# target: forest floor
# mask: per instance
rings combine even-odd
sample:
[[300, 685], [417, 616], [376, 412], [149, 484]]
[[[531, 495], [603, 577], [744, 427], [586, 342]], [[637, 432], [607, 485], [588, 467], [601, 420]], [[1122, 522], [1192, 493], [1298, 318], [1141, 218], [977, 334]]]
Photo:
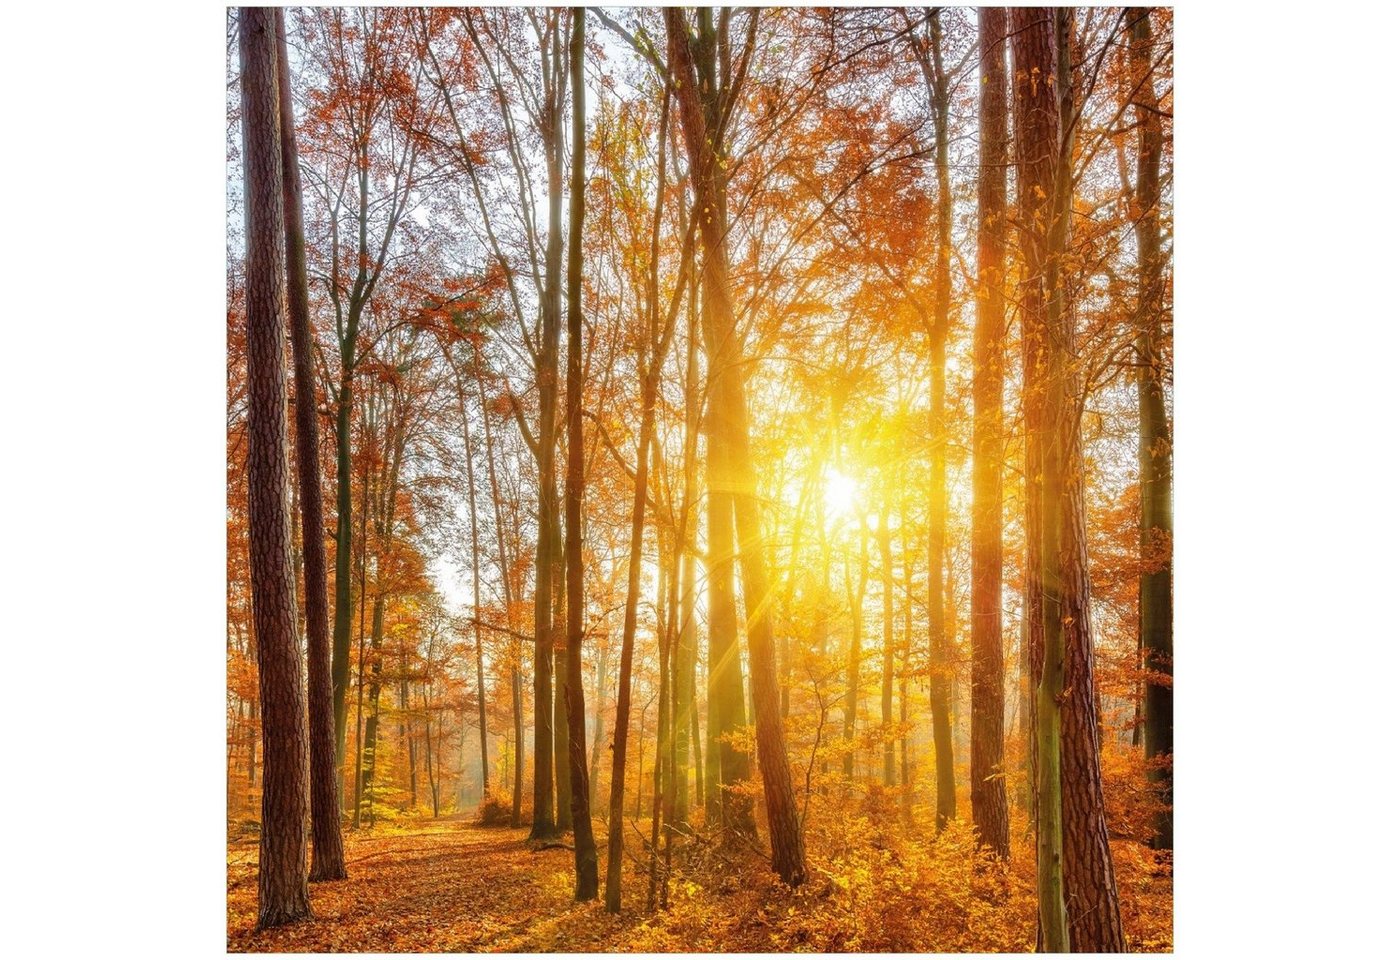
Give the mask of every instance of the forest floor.
[[[677, 952], [898, 950], [1015, 951], [1034, 949], [1034, 885], [1027, 869], [1013, 869], [962, 868], [968, 852], [951, 843], [945, 857], [876, 846], [851, 851], [851, 860], [813, 861], [812, 879], [796, 892], [779, 885], [757, 851], [723, 862], [677, 864], [668, 911], [646, 911], [647, 879], [639, 833], [629, 835], [622, 915], [608, 915], [599, 901], [581, 905], [573, 901], [573, 854], [568, 848], [527, 843], [528, 829], [482, 827], [466, 814], [453, 818], [402, 822], [371, 832], [346, 833], [348, 880], [310, 885], [314, 919], [267, 931], [255, 931], [257, 837], [229, 839], [227, 949], [231, 952]], [[1114, 844], [1115, 864], [1130, 950], [1170, 951], [1172, 866], [1137, 844]], [[599, 822], [600, 876], [605, 873], [605, 827]]]

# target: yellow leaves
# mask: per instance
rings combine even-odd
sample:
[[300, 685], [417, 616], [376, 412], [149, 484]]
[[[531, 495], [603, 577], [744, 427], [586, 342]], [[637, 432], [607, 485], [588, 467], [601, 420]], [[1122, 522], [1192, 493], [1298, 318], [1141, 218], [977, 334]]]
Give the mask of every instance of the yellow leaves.
[[[1014, 810], [1012, 863], [992, 860], [966, 820], [954, 820], [936, 837], [931, 830], [931, 810], [917, 804], [912, 828], [904, 826], [896, 805], [826, 797], [812, 809], [806, 825], [810, 882], [793, 891], [774, 878], [762, 848], [711, 857], [713, 837], [678, 838], [668, 911], [647, 913], [645, 855], [629, 826], [621, 917], [605, 913], [601, 902], [574, 903], [572, 852], [563, 848], [530, 849], [525, 830], [490, 829], [459, 819], [408, 821], [392, 837], [380, 831], [346, 833], [349, 880], [311, 886], [315, 920], [255, 934], [257, 839], [232, 840], [228, 850], [228, 951], [517, 952], [761, 952], [820, 951], [1021, 952], [1035, 946], [1034, 856], [1024, 818]], [[1114, 840], [1113, 851], [1130, 947], [1171, 949], [1171, 863], [1132, 840]], [[1105, 791], [1118, 798], [1140, 797], [1142, 761], [1105, 750]], [[1111, 809], [1111, 830], [1134, 832], [1144, 810]]]

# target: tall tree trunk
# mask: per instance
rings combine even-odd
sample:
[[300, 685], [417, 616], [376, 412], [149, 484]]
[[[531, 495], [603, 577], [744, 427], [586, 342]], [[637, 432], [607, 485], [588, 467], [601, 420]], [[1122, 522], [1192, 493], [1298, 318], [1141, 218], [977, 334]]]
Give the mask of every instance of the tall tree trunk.
[[[549, 838], [557, 833], [554, 799], [554, 767], [553, 668], [555, 627], [552, 607], [555, 565], [554, 546], [557, 528], [555, 461], [561, 271], [563, 250], [562, 209], [563, 174], [562, 167], [562, 96], [549, 97], [541, 123], [546, 157], [549, 226], [546, 245], [544, 299], [542, 307], [542, 339], [537, 367], [540, 414], [538, 438], [539, 491], [538, 502], [538, 533], [536, 557], [534, 652], [534, 801], [531, 839]], [[562, 55], [559, 48], [557, 12], [551, 12], [548, 30], [543, 42], [552, 49], [541, 57], [549, 77], [549, 62]]]
[[384, 582], [387, 561], [393, 546], [399, 478], [407, 436], [399, 401], [391, 401], [385, 425], [385, 450], [389, 454], [384, 466], [380, 489], [382, 498], [376, 506], [376, 531], [378, 542], [375, 596], [371, 621], [370, 652], [369, 715], [365, 725], [360, 771], [360, 789], [361, 821], [367, 816], [372, 826], [375, 819], [374, 792], [378, 753], [384, 654], [383, 649], [384, 621], [388, 596]]
[[399, 738], [401, 747], [406, 747], [408, 759], [410, 794], [409, 810], [417, 809], [417, 767], [416, 744], [413, 734], [413, 725], [410, 710], [410, 696], [407, 672], [409, 668], [406, 648], [401, 645], [400, 708]]
[[554, 662], [554, 695], [553, 704], [555, 819], [557, 830], [561, 833], [572, 828], [571, 789], [569, 767], [569, 727], [565, 689], [567, 673], [567, 593], [562, 503], [556, 499], [553, 517], [555, 525], [554, 540], [551, 548], [553, 561], [553, 589], [554, 595], [552, 619]]
[[[505, 540], [501, 493], [497, 473], [490, 413], [485, 392], [484, 373], [479, 347], [474, 347], [474, 357], [477, 376], [478, 396], [481, 404], [489, 483], [494, 514], [499, 567], [508, 625], [513, 614], [515, 593], [512, 587], [511, 564]], [[519, 827], [521, 821], [524, 759], [523, 754], [524, 725], [523, 712], [523, 685], [520, 667], [521, 653], [518, 640], [512, 632], [510, 642], [511, 646], [510, 683], [512, 710], [512, 733], [514, 741], [511, 827]], [[483, 781], [483, 801], [487, 795]]]
[[[488, 738], [482, 637], [481, 633], [480, 546], [472, 437], [461, 370], [454, 366], [459, 413], [462, 423], [467, 484], [473, 594], [473, 631], [479, 731], [482, 798], [486, 797], [489, 792]], [[489, 416], [483, 407], [483, 417]]]
[[1015, 140], [1019, 213], [1022, 222], [1033, 226], [1021, 232], [1022, 276], [1023, 403], [1026, 428], [1026, 520], [1028, 608], [1030, 626], [1032, 680], [1035, 685], [1034, 753], [1036, 845], [1039, 940], [1047, 953], [1071, 950], [1066, 910], [1062, 810], [1061, 710], [1059, 696], [1064, 687], [1064, 626], [1060, 621], [1060, 508], [1057, 485], [1063, 481], [1048, 475], [1056, 444], [1046, 441], [1056, 414], [1046, 390], [1050, 386], [1046, 268], [1050, 253], [1048, 218], [1053, 215], [1052, 198], [1060, 143], [1053, 82], [1056, 60], [1052, 10], [1043, 8], [1016, 8], [1010, 13], [1015, 73]]
[[[901, 649], [901, 667], [899, 692], [901, 733], [900, 740], [900, 781], [902, 788], [901, 807], [906, 823], [912, 823], [914, 791], [913, 782], [913, 769], [910, 761], [909, 726], [909, 695], [908, 682], [912, 649], [913, 625], [913, 545], [905, 539], [902, 545], [902, 559], [904, 578], [903, 635]], [[910, 526], [906, 517], [901, 524], [901, 531], [907, 534]]]
[[[666, 10], [669, 58], [697, 197], [704, 261], [706, 339], [711, 357], [711, 376], [716, 388], [711, 397], [711, 457], [720, 449], [719, 461], [732, 481], [733, 522], [737, 538], [748, 628], [747, 632], [759, 762], [769, 826], [772, 868], [787, 883], [796, 887], [806, 878], [805, 854], [780, 713], [780, 698], [769, 599], [769, 576], [764, 555], [756, 478], [751, 458], [747, 404], [738, 364], [740, 359], [725, 237], [728, 216], [724, 206], [725, 151], [720, 90], [715, 86], [717, 49], [706, 8], [699, 9], [700, 33], [694, 52], [683, 12], [673, 9]], [[750, 13], [750, 50], [759, 12]], [[727, 99], [737, 94], [728, 81], [722, 95]], [[702, 108], [702, 78], [710, 95]]]
[[880, 514], [877, 535], [877, 543], [881, 557], [882, 599], [882, 665], [881, 710], [883, 753], [883, 783], [886, 788], [892, 788], [896, 785], [895, 744], [893, 712], [895, 648], [894, 643], [893, 562], [888, 517], [889, 506], [886, 501]]
[[369, 458], [364, 456], [361, 481], [361, 502], [359, 539], [360, 545], [358, 569], [358, 629], [356, 669], [356, 717], [353, 780], [351, 829], [356, 831], [360, 827], [361, 780], [359, 763], [362, 751], [365, 650], [367, 633], [366, 610], [368, 567], [368, 531], [371, 479]]
[[425, 768], [433, 811], [434, 820], [439, 816], [439, 802], [437, 781], [434, 777], [432, 743], [432, 729], [430, 707], [430, 697], [426, 684], [421, 692], [423, 701], [424, 721], [424, 742]]
[[942, 33], [941, 12], [936, 10], [929, 21], [928, 56], [921, 58], [934, 119], [937, 180], [939, 187], [937, 210], [937, 254], [934, 279], [934, 314], [930, 330], [931, 389], [930, 403], [931, 461], [928, 599], [930, 693], [936, 772], [936, 828], [941, 829], [956, 813], [951, 707], [953, 666], [950, 639], [946, 636], [945, 621], [939, 613], [943, 606], [948, 505], [947, 480], [947, 415], [945, 409], [945, 371], [951, 295], [951, 237], [952, 203], [948, 156], [949, 89], [942, 59]]
[[1004, 670], [1002, 648], [1002, 488], [1005, 301], [1005, 231], [1007, 139], [1007, 92], [1005, 62], [1006, 12], [1000, 8], [978, 8], [981, 77], [979, 112], [978, 249], [977, 312], [974, 336], [973, 389], [973, 503], [971, 521], [972, 596], [971, 601], [971, 815], [981, 841], [1003, 859], [1009, 857], [1009, 827], [1004, 764]]
[[1036, 226], [1023, 232], [1024, 278], [1022, 305], [1028, 447], [1038, 462], [1027, 472], [1028, 544], [1038, 551], [1027, 564], [1039, 577], [1030, 581], [1039, 606], [1039, 621], [1031, 620], [1033, 667], [1039, 667], [1036, 702], [1037, 852], [1042, 929], [1047, 949], [1121, 953], [1125, 948], [1104, 812], [1098, 749], [1080, 439], [1073, 370], [1074, 328], [1063, 276], [1072, 188], [1070, 173], [1073, 109], [1069, 44], [1072, 9], [1017, 8], [1012, 12], [1018, 187], [1022, 222]]
[[847, 647], [846, 686], [843, 714], [843, 736], [847, 745], [843, 757], [843, 775], [848, 784], [853, 780], [855, 763], [855, 730], [859, 696], [863, 625], [863, 607], [868, 577], [867, 536], [863, 522], [860, 528], [857, 586], [852, 588], [848, 569], [846, 574], [848, 603], [851, 619], [850, 639]]
[[607, 667], [608, 649], [605, 636], [601, 640], [595, 667], [595, 710], [593, 728], [593, 744], [590, 757], [589, 780], [590, 810], [597, 805], [597, 793], [599, 762], [603, 748], [605, 736], [604, 709], [606, 698]]
[[339, 801], [340, 780], [336, 758], [336, 728], [332, 687], [323, 509], [320, 480], [319, 439], [311, 321], [309, 310], [301, 188], [283, 10], [276, 10], [278, 37], [278, 76], [283, 199], [287, 264], [287, 300], [293, 350], [296, 422], [296, 449], [304, 562], [307, 650], [312, 846], [311, 882], [346, 878]]
[[1141, 491], [1139, 603], [1143, 667], [1148, 671], [1143, 708], [1143, 737], [1146, 757], [1153, 762], [1148, 774], [1159, 786], [1165, 809], [1157, 816], [1153, 845], [1164, 850], [1173, 847], [1172, 783], [1173, 723], [1172, 661], [1173, 645], [1172, 608], [1172, 438], [1165, 407], [1164, 385], [1168, 375], [1164, 353], [1163, 265], [1159, 220], [1161, 159], [1163, 147], [1163, 130], [1154, 87], [1151, 10], [1135, 7], [1128, 13], [1131, 23], [1131, 61], [1137, 88], [1134, 104], [1139, 131], [1136, 195], [1138, 266], [1138, 342], [1139, 466]]
[[[670, 775], [668, 770], [670, 717], [671, 713], [670, 700], [673, 695], [670, 681], [671, 659], [670, 633], [663, 623], [663, 611], [667, 606], [669, 560], [667, 554], [664, 531], [657, 527], [658, 557], [657, 637], [658, 641], [660, 687], [656, 737], [656, 756], [653, 771], [652, 818], [648, 871], [647, 912], [653, 912], [656, 903], [662, 820], [667, 805], [664, 798], [669, 788]], [[659, 451], [654, 451], [654, 467], [658, 474], [661, 468]]]
[[678, 634], [675, 669], [676, 675], [675, 693], [676, 705], [674, 731], [675, 748], [678, 761], [675, 771], [676, 787], [676, 818], [683, 823], [688, 819], [691, 804], [688, 772], [692, 745], [697, 759], [695, 773], [697, 793], [704, 785], [698, 758], [700, 747], [698, 736], [692, 737], [692, 725], [699, 724], [696, 703], [697, 631], [695, 611], [697, 550], [695, 539], [698, 520], [692, 521], [691, 516], [697, 502], [697, 451], [700, 420], [698, 356], [699, 336], [695, 278], [692, 270], [687, 286], [688, 292], [685, 391], [685, 430], [683, 454], [682, 532], [678, 548], [681, 552], [680, 626]]
[[582, 246], [584, 207], [585, 94], [584, 79], [584, 10], [574, 7], [570, 53], [573, 108], [568, 273], [567, 426], [568, 434], [565, 514], [566, 528], [565, 552], [567, 592], [567, 670], [563, 689], [567, 704], [568, 751], [575, 860], [575, 899], [582, 902], [597, 899], [598, 867], [589, 800], [585, 712], [581, 656], [584, 639], [583, 612], [582, 508], [584, 491], [582, 407]]
[[626, 773], [626, 756], [632, 687], [632, 660], [637, 625], [645, 519], [649, 451], [653, 433], [656, 385], [645, 363], [639, 358], [639, 366], [643, 367], [641, 427], [635, 471], [629, 545], [628, 574], [622, 641], [619, 665], [619, 681], [613, 745], [613, 757], [608, 820], [608, 855], [605, 894], [607, 912], [620, 913], [623, 842], [623, 809]]
[[359, 772], [360, 786], [358, 794], [361, 811], [358, 819], [362, 823], [367, 821], [372, 827], [374, 821], [374, 780], [377, 762], [378, 733], [382, 684], [382, 642], [385, 600], [381, 592], [374, 600], [369, 652], [368, 716], [365, 721]]
[[305, 715], [306, 702], [296, 630], [287, 449], [285, 358], [283, 338], [284, 246], [276, 16], [272, 9], [242, 8], [239, 13], [240, 78], [244, 159], [248, 404], [249, 575], [251, 580], [262, 722], [264, 769], [258, 873], [258, 927], [266, 928], [310, 916], [306, 868], [308, 737]]

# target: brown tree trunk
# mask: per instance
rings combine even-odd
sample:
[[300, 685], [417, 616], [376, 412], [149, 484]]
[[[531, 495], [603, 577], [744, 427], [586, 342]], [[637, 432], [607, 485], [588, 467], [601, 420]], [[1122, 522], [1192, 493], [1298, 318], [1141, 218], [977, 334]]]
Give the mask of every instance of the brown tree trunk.
[[[497, 475], [493, 436], [484, 382], [484, 372], [479, 348], [474, 348], [478, 392], [483, 418], [483, 433], [486, 446], [486, 457], [493, 509], [495, 513], [495, 525], [499, 565], [503, 594], [508, 621], [513, 614], [515, 592], [512, 585], [510, 556], [506, 547], [501, 491]], [[511, 827], [519, 827], [521, 822], [524, 760], [523, 755], [524, 722], [523, 715], [523, 686], [520, 668], [520, 650], [518, 641], [513, 634], [510, 641], [511, 647], [510, 683], [512, 710], [512, 733], [514, 742]], [[486, 787], [483, 783], [483, 801]]]
[[[1026, 419], [1028, 435], [1027, 505], [1028, 580], [1038, 615], [1030, 621], [1032, 667], [1039, 686], [1036, 709], [1039, 859], [1056, 856], [1055, 833], [1063, 832], [1063, 910], [1068, 918], [1068, 947], [1077, 952], [1122, 952], [1125, 948], [1103, 806], [1096, 713], [1080, 439], [1073, 372], [1074, 327], [1062, 272], [1071, 202], [1070, 160], [1073, 108], [1068, 49], [1072, 11], [1065, 8], [1017, 8], [1012, 11], [1019, 205], [1022, 223], [1036, 225], [1022, 233], [1025, 286], [1022, 295]], [[1057, 946], [1047, 935], [1047, 949]]]
[[956, 800], [951, 712], [953, 668], [950, 638], [946, 635], [945, 620], [940, 614], [945, 577], [946, 532], [948, 511], [947, 473], [947, 427], [945, 405], [945, 370], [951, 294], [951, 237], [952, 203], [948, 155], [949, 88], [942, 60], [941, 12], [935, 12], [930, 20], [929, 57], [922, 59], [935, 125], [936, 170], [939, 187], [937, 209], [937, 255], [934, 278], [934, 314], [930, 330], [931, 392], [930, 396], [931, 464], [928, 599], [930, 690], [936, 772], [936, 825], [939, 830], [956, 814]]
[[252, 590], [263, 738], [264, 769], [258, 875], [258, 927], [266, 928], [310, 916], [306, 868], [306, 821], [308, 814], [308, 740], [305, 693], [296, 630], [287, 450], [285, 363], [282, 308], [285, 261], [276, 14], [269, 8], [239, 9], [240, 78], [244, 159], [248, 397], [249, 572]]
[[307, 284], [301, 186], [283, 10], [277, 9], [280, 124], [287, 266], [287, 295], [294, 364], [297, 470], [301, 510], [307, 651], [312, 837], [311, 881], [343, 879], [347, 876], [344, 860], [339, 801], [340, 780], [336, 757], [323, 508], [320, 479], [319, 439], [312, 336]]
[[769, 584], [762, 544], [756, 481], [750, 453], [747, 405], [738, 366], [739, 357], [724, 231], [726, 219], [723, 203], [723, 136], [718, 99], [714, 97], [702, 108], [700, 78], [704, 78], [707, 91], [717, 91], [714, 85], [716, 46], [706, 10], [700, 9], [699, 58], [693, 54], [684, 15], [677, 9], [666, 10], [669, 56], [697, 198], [704, 259], [706, 338], [711, 357], [711, 373], [715, 388], [711, 398], [711, 456], [720, 449], [720, 462], [732, 483], [733, 520], [738, 543], [748, 625], [748, 640], [759, 762], [769, 823], [772, 868], [786, 883], [796, 886], [805, 880], [806, 864], [780, 713], [780, 698], [770, 612], [768, 608]]
[[888, 519], [889, 504], [885, 503], [880, 514], [877, 541], [881, 559], [882, 601], [882, 665], [881, 710], [883, 753], [883, 783], [886, 788], [893, 788], [896, 784], [895, 745], [893, 709], [895, 662], [893, 586], [893, 560]]
[[582, 509], [584, 495], [582, 405], [582, 244], [584, 209], [584, 10], [573, 8], [570, 55], [573, 109], [568, 272], [568, 328], [566, 381], [567, 451], [565, 515], [565, 548], [567, 600], [567, 668], [563, 684], [567, 710], [569, 776], [575, 859], [575, 901], [589, 901], [597, 898], [598, 867], [589, 800], [585, 712], [581, 654], [584, 640], [583, 608]]
[[1004, 671], [1002, 649], [1002, 487], [1005, 300], [1004, 294], [1007, 133], [1007, 93], [1005, 63], [1006, 12], [999, 8], [978, 8], [981, 61], [978, 204], [978, 280], [973, 372], [973, 502], [971, 522], [972, 595], [971, 600], [971, 728], [970, 765], [972, 818], [980, 839], [1002, 859], [1009, 857], [1009, 828], [1004, 764]]
[[868, 577], [867, 535], [862, 521], [859, 537], [859, 570], [856, 589], [851, 588], [849, 568], [846, 573], [848, 606], [851, 619], [850, 635], [847, 647], [846, 676], [846, 687], [843, 712], [843, 735], [847, 745], [843, 757], [843, 775], [848, 784], [854, 779], [855, 755], [855, 733], [859, 696], [863, 625], [863, 607]]
[[1159, 223], [1160, 169], [1163, 146], [1163, 129], [1153, 82], [1153, 43], [1150, 8], [1132, 8], [1128, 15], [1131, 25], [1131, 60], [1137, 92], [1134, 99], [1136, 121], [1139, 126], [1136, 197], [1138, 259], [1138, 335], [1139, 467], [1141, 490], [1139, 605], [1140, 609], [1140, 639], [1144, 668], [1149, 671], [1142, 708], [1144, 749], [1150, 762], [1149, 777], [1158, 785], [1165, 807], [1156, 819], [1153, 845], [1161, 850], [1173, 847], [1172, 783], [1173, 723], [1172, 662], [1173, 640], [1172, 609], [1172, 439], [1165, 407], [1164, 385], [1169, 373], [1164, 352], [1163, 264]]
[[[536, 371], [540, 411], [537, 454], [538, 464], [538, 525], [536, 558], [534, 648], [534, 803], [531, 839], [549, 838], [557, 834], [554, 787], [554, 763], [553, 670], [555, 625], [553, 621], [554, 532], [557, 525], [555, 459], [561, 278], [563, 247], [562, 94], [555, 94], [544, 107], [541, 127], [546, 157], [549, 226], [546, 245], [542, 337]], [[557, 81], [557, 62], [562, 55], [557, 11], [548, 13], [548, 28], [542, 39], [542, 60], [548, 80]]]

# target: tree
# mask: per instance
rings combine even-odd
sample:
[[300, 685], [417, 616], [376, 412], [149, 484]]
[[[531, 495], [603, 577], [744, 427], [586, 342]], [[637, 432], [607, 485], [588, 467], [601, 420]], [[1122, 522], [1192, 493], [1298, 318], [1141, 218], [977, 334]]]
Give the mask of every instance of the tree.
[[935, 613], [941, 609], [948, 573], [945, 568], [948, 511], [947, 468], [948, 423], [945, 407], [947, 342], [949, 333], [952, 284], [952, 204], [948, 152], [949, 80], [943, 61], [942, 10], [936, 9], [929, 14], [927, 39], [915, 44], [935, 127], [935, 163], [938, 182], [937, 229], [937, 258], [935, 263], [933, 316], [928, 327], [931, 365], [930, 408], [931, 456], [928, 599], [930, 698], [933, 722], [937, 788], [936, 824], [940, 830], [956, 813], [956, 795], [953, 765], [951, 710], [953, 657], [944, 619]]
[[649, 464], [654, 436], [656, 398], [662, 364], [667, 355], [692, 252], [691, 234], [688, 230], [681, 258], [682, 269], [666, 319], [660, 317], [657, 252], [664, 201], [666, 140], [669, 129], [670, 92], [663, 89], [661, 123], [658, 138], [658, 192], [653, 222], [647, 298], [647, 331], [637, 358], [641, 385], [641, 421], [632, 495], [626, 599], [619, 667], [618, 695], [613, 748], [613, 773], [608, 816], [608, 857], [605, 902], [608, 912], [620, 912], [623, 845], [623, 808], [632, 688], [633, 651], [637, 627]]
[[1072, 12], [1065, 8], [1017, 8], [1012, 13], [1019, 218], [1021, 222], [1023, 269], [1022, 307], [1025, 423], [1027, 431], [1027, 528], [1032, 674], [1037, 683], [1035, 726], [1037, 861], [1042, 936], [1047, 950], [1122, 952], [1124, 943], [1104, 812], [1099, 757], [1082, 486], [1083, 460], [1073, 367], [1074, 325], [1064, 273], [1073, 185], [1072, 150], [1075, 120], [1069, 46]]
[[409, 68], [403, 42], [404, 24], [396, 10], [325, 8], [308, 13], [304, 26], [318, 83], [310, 90], [308, 170], [318, 171], [311, 181], [326, 216], [327, 235], [322, 277], [334, 311], [339, 369], [335, 392], [336, 476], [336, 553], [331, 663], [336, 730], [337, 767], [344, 768], [350, 675], [350, 637], [353, 612], [351, 559], [354, 533], [351, 464], [356, 369], [364, 354], [361, 328], [388, 265], [393, 245], [417, 186], [418, 141], [395, 127], [414, 128], [423, 121], [417, 111], [432, 112], [416, 94], [417, 68]]
[[340, 818], [340, 778], [336, 761], [335, 718], [332, 686], [322, 494], [320, 481], [318, 408], [313, 361], [313, 336], [308, 295], [301, 185], [283, 10], [276, 10], [278, 41], [278, 76], [283, 198], [287, 268], [287, 299], [294, 359], [297, 473], [299, 484], [305, 590], [312, 830], [311, 882], [346, 878]]
[[283, 298], [285, 251], [276, 15], [271, 8], [240, 8], [239, 17], [245, 208], [248, 418], [249, 547], [263, 737], [264, 773], [258, 873], [258, 926], [264, 929], [310, 916], [306, 869], [306, 843], [308, 738], [301, 662], [296, 632], [287, 450]]
[[1172, 634], [1172, 439], [1165, 406], [1164, 386], [1170, 371], [1164, 353], [1163, 263], [1159, 217], [1161, 195], [1160, 170], [1163, 142], [1162, 120], [1153, 84], [1151, 9], [1134, 7], [1128, 14], [1131, 22], [1130, 56], [1133, 69], [1135, 118], [1139, 129], [1135, 204], [1138, 259], [1138, 338], [1139, 470], [1141, 493], [1139, 602], [1140, 634], [1147, 680], [1143, 713], [1145, 754], [1153, 763], [1150, 775], [1159, 783], [1166, 808], [1158, 815], [1154, 845], [1169, 849], [1173, 844], [1171, 755], [1173, 751]]
[[973, 651], [971, 678], [971, 814], [980, 838], [1002, 858], [1009, 857], [1009, 830], [1003, 754], [1004, 742], [1004, 686], [1002, 644], [1002, 487], [1001, 468], [1004, 446], [1002, 418], [1005, 311], [1005, 229], [1007, 137], [1007, 94], [1005, 64], [1006, 13], [999, 8], [978, 8], [978, 25], [981, 73], [979, 124], [977, 308], [973, 365], [973, 462], [971, 639]]
[[[699, 10], [700, 33], [693, 41], [682, 11], [670, 7], [666, 12], [669, 60], [689, 159], [703, 249], [703, 273], [707, 347], [710, 351], [712, 376], [710, 456], [716, 457], [723, 468], [721, 476], [732, 484], [733, 525], [738, 545], [748, 625], [748, 641], [759, 760], [768, 817], [772, 868], [788, 885], [799, 886], [806, 877], [805, 851], [797, 813], [781, 716], [769, 597], [768, 571], [763, 553], [756, 481], [749, 446], [748, 412], [740, 373], [734, 309], [723, 225], [724, 125], [741, 88], [755, 41], [758, 11], [751, 11], [744, 47], [736, 66], [723, 70], [729, 81], [723, 89], [716, 86], [718, 45], [709, 29], [707, 10]], [[702, 77], [708, 101], [701, 105]], [[726, 486], [710, 486], [711, 497]], [[721, 526], [727, 528], [729, 519], [721, 516]]]
[[567, 709], [572, 820], [575, 856], [575, 899], [581, 902], [596, 899], [598, 883], [597, 855], [590, 812], [582, 668], [583, 620], [582, 502], [583, 498], [582, 355], [582, 288], [584, 196], [584, 10], [573, 9], [570, 59], [573, 102], [573, 151], [571, 169], [568, 274], [568, 332], [566, 382], [568, 445], [565, 508], [566, 531], [565, 550], [567, 588], [567, 674], [564, 685]]

